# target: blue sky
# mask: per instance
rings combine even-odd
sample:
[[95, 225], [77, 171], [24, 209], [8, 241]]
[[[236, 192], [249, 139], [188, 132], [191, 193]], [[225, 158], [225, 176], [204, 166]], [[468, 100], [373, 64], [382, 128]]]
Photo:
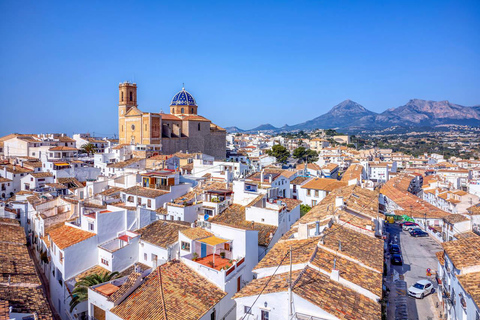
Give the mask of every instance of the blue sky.
[[127, 80], [138, 83], [138, 101], [140, 110], [152, 112], [168, 111], [169, 101], [183, 85], [196, 97], [200, 113], [222, 126], [234, 125], [246, 129], [268, 122], [274, 125], [295, 124], [319, 116], [344, 99], [351, 99], [376, 112], [402, 105], [412, 98], [450, 101], [467, 106], [480, 104], [480, 1], [220, 1], [216, 2], [204, 1], [0, 1], [2, 47], [0, 51], [0, 134], [51, 132], [93, 132], [97, 135], [113, 134], [118, 132], [117, 115], [118, 83]]

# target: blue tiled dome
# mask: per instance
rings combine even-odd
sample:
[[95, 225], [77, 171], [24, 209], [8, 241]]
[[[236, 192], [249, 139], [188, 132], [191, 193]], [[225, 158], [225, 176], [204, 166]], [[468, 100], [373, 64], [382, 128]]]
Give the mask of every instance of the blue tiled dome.
[[182, 91], [178, 92], [173, 98], [171, 102], [171, 105], [179, 105], [192, 106], [196, 106], [196, 102], [192, 95], [183, 88], [182, 87]]

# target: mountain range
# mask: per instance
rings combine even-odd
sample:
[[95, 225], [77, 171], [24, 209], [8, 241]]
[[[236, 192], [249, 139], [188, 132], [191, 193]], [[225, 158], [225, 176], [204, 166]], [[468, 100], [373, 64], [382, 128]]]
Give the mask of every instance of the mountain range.
[[294, 125], [288, 125], [278, 128], [270, 124], [264, 124], [249, 130], [243, 130], [237, 127], [226, 127], [227, 132], [256, 132], [260, 131], [271, 132], [306, 130], [334, 128], [349, 132], [354, 131], [380, 129], [394, 126], [411, 127], [432, 127], [444, 124], [458, 124], [475, 126], [480, 124], [480, 106], [467, 107], [445, 101], [433, 101], [417, 99], [412, 99], [407, 104], [395, 108], [391, 108], [381, 113], [374, 112], [351, 100], [346, 100], [335, 106], [331, 110], [326, 113], [308, 121]]

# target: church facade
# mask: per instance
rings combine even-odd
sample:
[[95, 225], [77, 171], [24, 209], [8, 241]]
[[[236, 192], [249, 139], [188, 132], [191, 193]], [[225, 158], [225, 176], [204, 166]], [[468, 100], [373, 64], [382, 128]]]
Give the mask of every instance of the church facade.
[[226, 159], [226, 130], [214, 124], [208, 119], [197, 114], [198, 108], [194, 97], [183, 88], [174, 96], [170, 104], [169, 114], [143, 112], [137, 108], [137, 87], [135, 83], [124, 82], [119, 85], [119, 144], [135, 144], [144, 145], [148, 148], [159, 149], [162, 154], [172, 154], [179, 151], [190, 152], [188, 153], [199, 152], [210, 155], [219, 160]]

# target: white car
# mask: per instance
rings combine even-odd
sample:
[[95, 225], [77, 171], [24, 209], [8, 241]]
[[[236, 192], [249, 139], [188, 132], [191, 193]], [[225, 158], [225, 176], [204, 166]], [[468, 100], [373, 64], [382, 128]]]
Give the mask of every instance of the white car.
[[422, 299], [427, 295], [434, 292], [434, 288], [432, 283], [428, 280], [419, 280], [413, 285], [408, 289], [408, 294], [413, 297]]

